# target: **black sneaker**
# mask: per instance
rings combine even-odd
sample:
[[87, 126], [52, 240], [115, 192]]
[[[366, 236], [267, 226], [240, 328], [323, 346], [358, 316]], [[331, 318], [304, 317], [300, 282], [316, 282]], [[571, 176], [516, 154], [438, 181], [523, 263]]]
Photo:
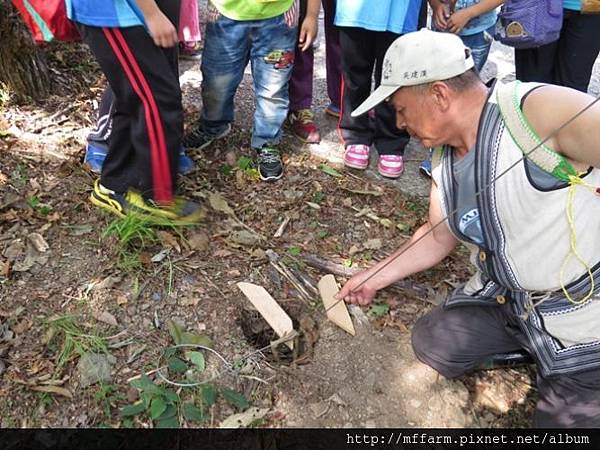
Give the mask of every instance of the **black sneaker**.
[[263, 181], [275, 181], [280, 179], [283, 175], [283, 166], [279, 149], [271, 145], [267, 144], [257, 151], [258, 155], [258, 170], [260, 177]]
[[182, 145], [187, 148], [203, 149], [209, 145], [215, 140], [220, 139], [228, 135], [231, 130], [231, 124], [227, 124], [227, 127], [221, 132], [217, 134], [210, 134], [205, 131], [201, 121], [199, 121], [194, 124], [192, 128], [184, 137], [182, 141]]

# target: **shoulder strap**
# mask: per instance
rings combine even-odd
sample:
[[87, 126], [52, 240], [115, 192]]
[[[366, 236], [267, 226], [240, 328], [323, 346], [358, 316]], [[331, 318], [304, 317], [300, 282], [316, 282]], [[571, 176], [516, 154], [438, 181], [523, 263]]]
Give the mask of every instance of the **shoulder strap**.
[[520, 100], [518, 93], [520, 83], [518, 80], [513, 82], [505, 84], [499, 84], [497, 91], [496, 98], [505, 124], [511, 136], [526, 157], [543, 170], [557, 178], [568, 183], [572, 176], [577, 176], [577, 173], [570, 163], [561, 155], [552, 149], [541, 143], [542, 141], [532, 128], [526, 118], [521, 109]]

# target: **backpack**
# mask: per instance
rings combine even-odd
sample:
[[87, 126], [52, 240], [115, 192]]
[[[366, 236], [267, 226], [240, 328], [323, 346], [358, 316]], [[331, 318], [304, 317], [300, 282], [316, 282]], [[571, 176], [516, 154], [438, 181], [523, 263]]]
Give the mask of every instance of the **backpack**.
[[79, 34], [73, 22], [68, 19], [66, 12], [65, 0], [12, 0], [13, 4], [21, 14], [25, 23], [31, 32], [36, 43], [49, 42], [53, 40], [68, 41], [73, 41], [80, 40]]
[[535, 48], [555, 41], [559, 38], [563, 20], [563, 0], [506, 0], [501, 9], [496, 31], [495, 39], [506, 45], [520, 49]]

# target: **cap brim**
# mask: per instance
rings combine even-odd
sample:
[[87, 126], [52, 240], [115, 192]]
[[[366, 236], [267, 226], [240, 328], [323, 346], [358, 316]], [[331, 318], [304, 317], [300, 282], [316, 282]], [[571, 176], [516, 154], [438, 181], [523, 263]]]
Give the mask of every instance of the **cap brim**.
[[398, 86], [380, 85], [359, 107], [352, 111], [351, 116], [354, 117], [360, 116], [370, 110], [389, 97], [402, 86]]

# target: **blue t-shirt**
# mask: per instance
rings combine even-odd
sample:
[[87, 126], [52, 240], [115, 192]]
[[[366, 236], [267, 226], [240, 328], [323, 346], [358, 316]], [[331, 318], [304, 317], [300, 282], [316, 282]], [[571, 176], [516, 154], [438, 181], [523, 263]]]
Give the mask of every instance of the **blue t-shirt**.
[[417, 30], [421, 0], [337, 0], [336, 7], [335, 26], [356, 27], [374, 31], [388, 31], [400, 34], [411, 32]]
[[[497, 11], [495, 9], [472, 18], [458, 35], [470, 35], [482, 32], [495, 25], [497, 18]], [[455, 11], [464, 9], [480, 2], [480, 0], [457, 0], [455, 7]]]
[[66, 6], [67, 16], [72, 20], [86, 25], [100, 27], [125, 27], [140, 26], [144, 25], [143, 16], [134, 0], [66, 0]]

